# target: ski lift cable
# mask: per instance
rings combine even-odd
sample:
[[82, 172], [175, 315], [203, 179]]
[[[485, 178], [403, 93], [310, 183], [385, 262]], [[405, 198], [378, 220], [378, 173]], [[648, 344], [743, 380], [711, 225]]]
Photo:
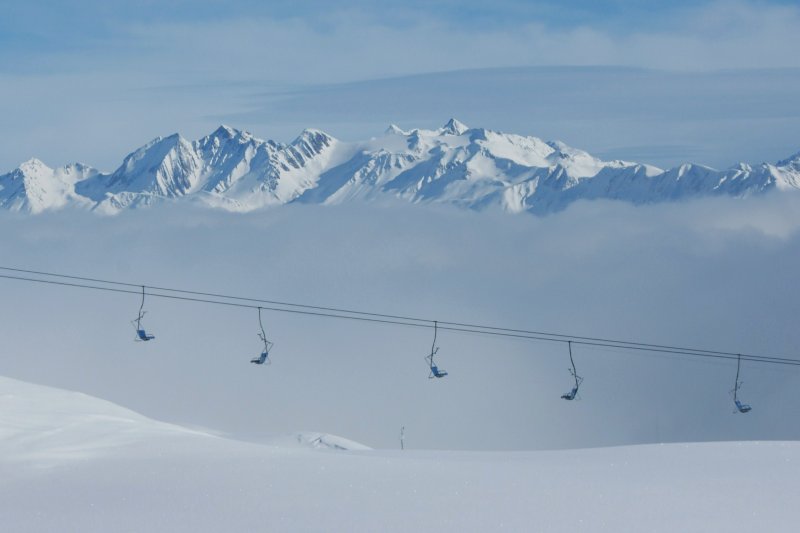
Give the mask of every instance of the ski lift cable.
[[[615, 345], [626, 345], [675, 350], [682, 352], [705, 353], [735, 357], [740, 354], [734, 352], [713, 350], [630, 341], [547, 332], [499, 327], [458, 322], [438, 321], [442, 325], [447, 326], [540, 336], [553, 337], [551, 340], [595, 341]], [[390, 319], [427, 324], [433, 323], [430, 319], [329, 307], [228, 295], [155, 286], [146, 286], [154, 290], [239, 301], [246, 301], [291, 307]], [[0, 270], [4, 270], [115, 285], [137, 287], [142, 286], [137, 284], [94, 278], [67, 275], [55, 273], [0, 266]], [[799, 361], [791, 358], [768, 356], [767, 358], [776, 360]], [[758, 358], [766, 357], [753, 354], [742, 354], [745, 358], [750, 356]]]
[[[735, 359], [735, 356], [701, 353], [687, 350], [652, 348], [640, 346], [576, 340], [572, 340], [573, 343], [588, 346], [615, 348], [621, 349], [703, 357], [721, 359]], [[352, 316], [330, 313], [262, 306], [262, 309], [278, 312], [354, 320], [366, 322], [429, 328], [431, 327], [430, 323], [425, 324], [404, 322], [394, 320]], [[83, 284], [6, 275], [0, 274], [0, 278], [79, 288], [84, 288], [126, 294], [139, 294], [139, 291], [107, 287], [101, 287]], [[564, 339], [556, 339], [531, 335], [442, 326], [437, 326], [442, 329], [456, 332], [473, 333], [492, 336], [505, 337], [551, 342], [569, 342]], [[257, 306], [247, 304], [173, 295], [160, 294], [151, 292], [151, 297], [156, 297], [175, 300], [223, 305], [231, 307], [257, 309]], [[800, 360], [795, 359], [771, 357], [754, 355], [741, 355], [742, 359], [757, 362], [800, 366]]]
[[[148, 285], [149, 289], [167, 292], [171, 292], [216, 298], [268, 304], [344, 313], [419, 322], [432, 322], [432, 320], [405, 316], [362, 311], [340, 308], [288, 302], [266, 299], [237, 296], [181, 289]], [[131, 287], [142, 287], [138, 284], [86, 277], [67, 275], [48, 272], [20, 269], [0, 266], [0, 270], [10, 271], [91, 282]]]
[[[352, 316], [330, 313], [261, 306], [266, 310], [304, 315], [346, 319], [367, 322], [416, 327], [431, 328], [430, 323], [424, 324], [398, 321], [394, 320]], [[572, 340], [573, 343], [588, 346], [604, 347], [631, 350], [722, 359], [736, 359], [734, 356], [701, 353], [685, 350], [652, 348], [630, 345]], [[139, 294], [139, 291], [107, 287], [101, 287], [76, 283], [4, 275], [0, 274], [0, 278], [79, 288], [84, 288], [126, 294]], [[569, 342], [564, 339], [556, 339], [539, 336], [473, 329], [442, 326], [438, 326], [440, 329], [459, 332], [551, 342]], [[154, 293], [150, 292], [151, 297], [155, 297], [183, 301], [208, 303], [233, 307], [254, 309], [258, 306], [246, 304], [189, 297]], [[800, 360], [795, 359], [771, 357], [754, 355], [741, 355], [744, 360], [759, 362], [800, 366]]]
[[[345, 319], [369, 322], [430, 328], [429, 324], [408, 323], [397, 320], [379, 319], [375, 318], [351, 316], [340, 314], [281, 308], [282, 307], [259, 306], [264, 310], [297, 314]], [[0, 274], [0, 279], [8, 279], [53, 285], [88, 289], [125, 294], [140, 294], [140, 290], [135, 291], [128, 289], [105, 287], [84, 284], [51, 280], [47, 280]], [[220, 305], [231, 307], [251, 309], [259, 309], [256, 305], [200, 298], [173, 295], [150, 292], [151, 297], [161, 298], [173, 300], [204, 303]], [[150, 290], [154, 288], [149, 286]]]
[[[471, 330], [485, 330], [497, 332], [514, 333], [526, 336], [519, 338], [548, 337], [542, 340], [560, 340], [586, 343], [597, 342], [605, 344], [585, 344], [588, 345], [616, 347], [622, 345], [655, 348], [683, 353], [690, 352], [699, 354], [703, 353], [728, 356], [732, 359], [739, 356], [738, 352], [714, 350], [614, 339], [501, 327], [459, 322], [437, 321], [442, 329], [455, 328], [467, 328]], [[259, 303], [311, 310], [417, 323], [422, 326], [429, 327], [433, 320], [417, 317], [362, 311], [343, 308], [319, 306], [266, 299], [262, 299], [156, 286], [145, 286], [152, 290], [237, 301]], [[132, 287], [143, 287], [138, 284], [95, 278], [68, 275], [41, 271], [22, 269], [0, 266], [2, 270], [113, 285]], [[786, 357], [766, 356], [745, 353], [741, 354], [745, 359], [749, 357], [761, 359], [765, 358], [778, 361], [800, 362], [800, 360]], [[463, 331], [460, 329], [452, 329], [452, 331]]]
[[[284, 307], [268, 306], [259, 306], [243, 303], [154, 292], [155, 287], [148, 286], [151, 290], [149, 296], [173, 300], [221, 305], [235, 308], [262, 309], [275, 312], [343, 319], [365, 322], [424, 328], [434, 328], [436, 333], [439, 329], [456, 332], [471, 333], [491, 336], [550, 342], [572, 343], [580, 345], [621, 349], [632, 351], [639, 351], [722, 359], [740, 359], [754, 362], [795, 366], [800, 366], [800, 360], [797, 359], [749, 354], [734, 354], [730, 355], [726, 352], [718, 352], [657, 345], [645, 345], [641, 343], [626, 343], [622, 341], [586, 340], [582, 337], [556, 338], [552, 336], [523, 333], [514, 333], [510, 330], [504, 331], [500, 328], [493, 328], [441, 325], [451, 323], [434, 321], [423, 322], [418, 319], [407, 320], [375, 317], [382, 315], [357, 316], [322, 310], [288, 309]], [[0, 279], [5, 279], [30, 282], [56, 286], [63, 286], [126, 294], [140, 294], [139, 290], [91, 285], [79, 283], [0, 274]], [[142, 287], [130, 284], [129, 286]]]

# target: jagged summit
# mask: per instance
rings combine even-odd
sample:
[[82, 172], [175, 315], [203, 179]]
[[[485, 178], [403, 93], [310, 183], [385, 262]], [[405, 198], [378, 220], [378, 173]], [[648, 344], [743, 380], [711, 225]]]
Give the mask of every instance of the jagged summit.
[[388, 128], [385, 130], [385, 134], [406, 135], [409, 133], [405, 131], [395, 124], [390, 124]]
[[776, 166], [794, 166], [800, 168], [800, 150], [798, 152], [792, 155], [787, 158], [776, 163]]
[[301, 142], [313, 142], [316, 140], [328, 142], [332, 141], [333, 137], [329, 135], [325, 132], [321, 130], [313, 128], [305, 128], [301, 133], [291, 144], [295, 144]]
[[49, 170], [49, 168], [45, 163], [38, 159], [33, 157], [21, 163], [18, 168], [26, 173], [33, 171], [37, 171], [47, 169]]
[[216, 130], [209, 135], [209, 137], [215, 137], [231, 139], [241, 134], [242, 132], [236, 129], [229, 126], [223, 124], [219, 126]]
[[202, 139], [189, 141], [177, 133], [154, 139], [129, 154], [115, 171], [107, 174], [77, 163], [53, 169], [34, 157], [0, 178], [0, 208], [35, 213], [72, 206], [108, 213], [187, 198], [215, 208], [243, 211], [295, 202], [328, 204], [396, 198], [410, 202], [445, 203], [475, 209], [498, 208], [510, 212], [553, 213], [577, 200], [612, 199], [641, 204], [712, 195], [746, 196], [771, 190], [800, 190], [800, 152], [775, 164], [748, 165], [743, 163], [722, 171], [688, 163], [667, 170], [623, 160], [605, 161], [564, 143], [470, 127], [453, 118], [437, 130], [416, 129], [404, 130], [392, 123], [383, 136], [360, 142], [343, 142], [318, 129], [305, 129], [289, 144], [256, 138], [252, 134], [223, 124]]
[[454, 118], [450, 118], [448, 121], [440, 130], [443, 134], [461, 135], [468, 131], [470, 128], [461, 122]]

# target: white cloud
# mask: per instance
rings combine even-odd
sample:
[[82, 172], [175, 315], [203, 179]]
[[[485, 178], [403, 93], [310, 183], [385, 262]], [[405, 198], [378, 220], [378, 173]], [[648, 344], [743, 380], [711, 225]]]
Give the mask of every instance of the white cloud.
[[796, 30], [800, 22], [800, 8], [739, 2], [719, 2], [678, 12], [667, 26], [618, 29], [583, 27], [552, 28], [540, 23], [531, 23], [512, 28], [489, 27], [483, 30], [454, 26], [445, 21], [426, 18], [400, 26], [348, 11], [328, 20], [324, 30], [304, 19], [276, 20], [266, 18], [185, 24], [175, 23], [133, 28], [128, 37], [133, 43], [148, 43], [150, 54], [145, 54], [146, 60], [157, 59], [157, 68], [207, 79], [210, 71], [221, 79], [266, 79], [294, 82], [332, 82], [466, 68], [532, 65], [625, 65], [652, 68], [701, 69], [800, 66], [800, 36]]
[[[189, 137], [202, 136], [227, 117], [244, 117], [234, 125], [254, 129], [257, 134], [287, 140], [304, 127], [331, 124], [325, 115], [339, 110], [321, 109], [318, 116], [290, 119], [278, 109], [274, 116], [248, 120], [246, 114], [263, 110], [264, 94], [273, 102], [292, 98], [299, 84], [314, 87], [334, 83], [468, 68], [543, 65], [622, 65], [660, 69], [708, 70], [732, 68], [800, 67], [800, 7], [741, 2], [722, 2], [672, 12], [667, 21], [641, 27], [554, 27], [535, 22], [511, 27], [460, 26], [440, 19], [406, 16], [401, 24], [356, 11], [326, 12], [325, 19], [233, 18], [201, 21], [122, 25], [92, 41], [91, 46], [54, 53], [25, 53], [26, 73], [5, 73], [0, 84], [0, 112], [13, 134], [0, 149], [0, 169], [5, 172], [33, 154], [55, 165], [78, 159], [110, 171], [127, 152], [155, 136], [179, 130]], [[530, 109], [551, 105], [549, 101], [529, 102], [526, 110], [515, 99], [493, 113], [517, 119], [485, 120], [480, 125], [549, 137], [559, 137], [588, 150], [599, 150], [630, 159], [649, 148], [715, 142], [717, 147], [696, 146], [701, 163], [726, 166], [737, 159], [769, 160], [786, 155], [783, 148], [793, 137], [796, 94], [777, 98], [771, 94], [781, 86], [768, 80], [764, 92], [748, 83], [751, 101], [786, 102], [789, 123], [740, 123], [708, 126], [705, 113], [716, 105], [669, 114], [671, 122], [684, 121], [664, 139], [649, 139], [641, 126], [628, 129], [623, 123], [610, 126], [599, 119], [575, 122], [567, 116], [559, 126], [543, 130], [516, 127], [521, 120], [535, 126], [543, 118]], [[455, 99], [470, 99], [467, 108], [443, 109], [439, 117], [410, 111], [413, 93], [382, 103], [384, 108], [406, 108], [388, 119], [416, 126], [416, 119], [442, 121], [452, 114], [466, 115], [471, 108], [477, 116], [489, 93], [476, 104], [468, 82], [451, 93]], [[383, 114], [366, 125], [358, 101], [349, 110], [355, 119], [335, 122], [334, 136], [365, 137], [375, 134], [374, 126], [385, 127]], [[591, 85], [569, 99], [553, 94], [560, 109], [579, 109], [595, 102]], [[691, 80], [670, 98], [689, 105], [697, 99]], [[723, 156], [720, 152], [729, 135], [745, 132], [755, 128], [745, 142], [735, 138]], [[574, 132], [607, 131], [600, 143]], [[617, 149], [638, 144], [647, 148], [628, 156]], [[648, 93], [633, 94], [632, 103], [646, 97]], [[437, 87], [430, 86], [426, 93], [437, 96]], [[688, 159], [672, 155], [668, 161]]]
[[85, 72], [112, 72], [126, 74], [135, 84], [243, 80], [295, 82], [336, 82], [466, 68], [543, 65], [624, 65], [653, 68], [703, 69], [800, 66], [798, 55], [800, 10], [797, 6], [767, 4], [742, 1], [721, 1], [701, 6], [671, 10], [665, 20], [638, 26], [577, 25], [549, 26], [544, 22], [531, 20], [508, 26], [459, 25], [443, 18], [432, 18], [429, 13], [408, 13], [401, 22], [356, 9], [327, 12], [323, 19], [306, 16], [294, 18], [247, 17], [163, 22], [121, 24], [100, 43], [93, 41], [89, 47], [32, 57], [34, 63], [41, 60], [51, 70], [79, 69]]

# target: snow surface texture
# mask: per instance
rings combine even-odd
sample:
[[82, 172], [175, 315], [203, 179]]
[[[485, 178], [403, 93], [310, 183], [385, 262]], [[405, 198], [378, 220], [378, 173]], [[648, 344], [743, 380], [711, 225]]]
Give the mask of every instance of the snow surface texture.
[[745, 196], [775, 189], [800, 189], [800, 153], [775, 164], [750, 165], [742, 163], [723, 171], [689, 163], [666, 171], [648, 165], [618, 160], [606, 162], [565, 144], [467, 126], [453, 118], [437, 130], [414, 129], [407, 132], [392, 124], [382, 136], [361, 142], [342, 142], [319, 130], [308, 129], [289, 144], [260, 140], [249, 133], [222, 126], [202, 139], [191, 142], [177, 134], [157, 138], [127, 156], [119, 168], [108, 175], [78, 163], [54, 170], [34, 158], [0, 178], [0, 206], [10, 210], [36, 213], [72, 206], [110, 213], [172, 199], [190, 199], [212, 207], [241, 212], [290, 202], [336, 204], [351, 201], [397, 198], [411, 202], [447, 203], [474, 209], [499, 208], [506, 211], [544, 214], [561, 210], [576, 200], [611, 199], [643, 204], [712, 195]]
[[0, 517], [5, 531], [171, 531], [460, 531], [742, 531], [788, 531], [800, 518], [796, 500], [796, 480], [800, 470], [800, 442], [651, 445], [562, 451], [519, 452], [464, 452], [340, 450], [341, 446], [313, 446], [314, 439], [357, 445], [325, 434], [312, 438], [309, 445], [259, 445], [239, 442], [150, 420], [127, 409], [81, 394], [0, 378]]

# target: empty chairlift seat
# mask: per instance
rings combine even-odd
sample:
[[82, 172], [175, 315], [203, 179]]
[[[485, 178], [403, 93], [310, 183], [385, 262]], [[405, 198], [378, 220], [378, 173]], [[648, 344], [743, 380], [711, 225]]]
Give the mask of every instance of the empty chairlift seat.
[[258, 334], [259, 339], [263, 342], [263, 349], [259, 356], [252, 358], [250, 362], [258, 365], [271, 364], [269, 358], [269, 354], [273, 345], [274, 344], [267, 339], [262, 320], [261, 313], [262, 308], [258, 306], [258, 316], [260, 332]]
[[574, 387], [571, 391], [562, 395], [561, 398], [567, 400], [573, 400], [577, 397], [578, 387]]
[[137, 332], [138, 340], [145, 341], [149, 341], [155, 339], [155, 336], [145, 333], [147, 332], [143, 329], [137, 329]]
[[577, 396], [579, 388], [583, 380], [583, 378], [578, 375], [572, 353], [571, 345], [573, 341], [567, 341], [571, 366], [571, 369], [568, 369], [574, 380], [575, 384], [571, 391], [560, 396], [562, 399], [570, 401], [574, 400]]
[[430, 366], [431, 374], [430, 378], [431, 377], [440, 378], [447, 376], [449, 374], [445, 371], [440, 369], [435, 365]]
[[263, 351], [258, 357], [252, 359], [250, 362], [254, 364], [260, 364], [258, 365], [265, 364], [268, 360], [268, 353], [267, 351]]
[[155, 339], [155, 336], [148, 334], [142, 326], [142, 320], [147, 311], [144, 311], [145, 295], [145, 288], [146, 287], [142, 286], [142, 298], [139, 311], [137, 318], [132, 321], [136, 334], [135, 341], [149, 341]]
[[434, 361], [434, 357], [437, 353], [439, 348], [436, 345], [436, 341], [438, 330], [438, 322], [434, 320], [434, 337], [433, 342], [431, 347], [431, 351], [429, 355], [425, 357], [430, 369], [429, 379], [438, 378], [442, 378], [448, 375], [447, 372], [438, 368]]
[[751, 406], [747, 404], [743, 404], [738, 398], [738, 392], [741, 387], [742, 383], [739, 379], [740, 375], [741, 363], [742, 358], [741, 354], [738, 354], [737, 361], [737, 369], [735, 382], [734, 387], [732, 391], [733, 397], [737, 411], [741, 413], [746, 413], [752, 410]]

